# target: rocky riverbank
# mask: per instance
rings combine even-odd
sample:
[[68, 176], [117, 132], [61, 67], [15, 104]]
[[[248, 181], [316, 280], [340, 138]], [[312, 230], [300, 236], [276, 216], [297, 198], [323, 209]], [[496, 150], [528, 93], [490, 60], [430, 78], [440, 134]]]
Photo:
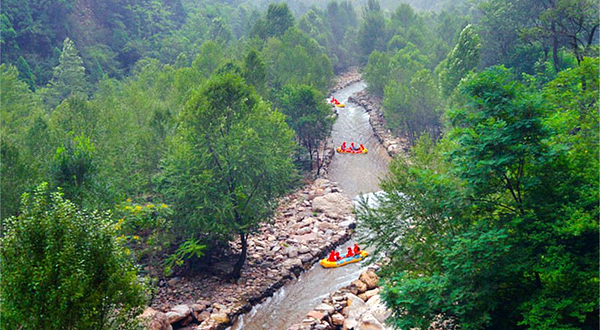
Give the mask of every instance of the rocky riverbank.
[[401, 155], [405, 155], [409, 148], [408, 140], [404, 137], [396, 137], [387, 129], [381, 106], [381, 100], [378, 98], [367, 93], [366, 90], [351, 95], [348, 100], [363, 107], [369, 113], [369, 121], [373, 129], [374, 134], [387, 151], [390, 156]]
[[[235, 283], [230, 283], [220, 275], [185, 278], [172, 278], [160, 287], [151, 307], [147, 308], [143, 315], [148, 320], [149, 330], [188, 329], [206, 330], [211, 329], [223, 329], [230, 324], [234, 317], [250, 310], [252, 306], [272, 294], [279, 288], [323, 257], [336, 246], [348, 240], [355, 225], [355, 221], [352, 214], [353, 206], [351, 199], [342, 192], [335, 183], [322, 179], [317, 179], [310, 185], [284, 198], [271, 222], [262, 226], [259, 231], [248, 239], [248, 258], [242, 272], [242, 277]], [[242, 249], [238, 241], [230, 246], [234, 252]]]
[[323, 299], [321, 304], [308, 313], [303, 321], [288, 328], [288, 330], [328, 330], [341, 329], [345, 330], [352, 329], [386, 330], [388, 329], [384, 324], [390, 313], [381, 302], [380, 291], [378, 284], [379, 278], [375, 272], [379, 267], [371, 267], [360, 275], [360, 277], [349, 285], [337, 291], [332, 293], [327, 297]]
[[336, 79], [336, 83], [334, 85], [330, 90], [330, 95], [350, 85], [360, 81], [362, 77], [357, 67], [352, 67], [347, 71], [341, 74], [337, 75]]

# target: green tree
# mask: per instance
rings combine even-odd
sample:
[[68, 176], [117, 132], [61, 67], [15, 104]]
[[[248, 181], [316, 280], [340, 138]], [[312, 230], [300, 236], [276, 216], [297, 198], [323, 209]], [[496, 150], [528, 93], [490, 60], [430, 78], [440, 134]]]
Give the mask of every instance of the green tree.
[[330, 107], [325, 103], [323, 95], [313, 87], [305, 85], [287, 86], [282, 93], [283, 95], [280, 100], [282, 112], [287, 116], [286, 121], [291, 128], [295, 131], [299, 143], [308, 150], [310, 161], [310, 168], [313, 169], [313, 158], [316, 153], [317, 176], [320, 172], [320, 169], [322, 164], [319, 158], [319, 149], [323, 144], [330, 134], [333, 123]]
[[271, 37], [281, 37], [290, 28], [294, 26], [294, 17], [286, 3], [278, 3], [280, 4], [270, 3], [265, 17], [257, 21], [251, 32], [251, 36], [256, 36], [261, 39], [266, 40]]
[[253, 85], [259, 94], [263, 95], [265, 93], [267, 74], [266, 67], [258, 52], [253, 49], [249, 51], [244, 60], [244, 72], [243, 76], [247, 83]]
[[467, 25], [460, 34], [458, 42], [454, 48], [448, 55], [447, 59], [439, 65], [442, 67], [439, 76], [441, 91], [444, 96], [449, 96], [453, 91], [461, 80], [469, 71], [475, 69], [479, 61], [479, 51], [481, 47], [477, 33], [472, 25]]
[[53, 69], [53, 76], [50, 82], [50, 98], [48, 101], [54, 106], [70, 95], [75, 94], [85, 94], [86, 90], [85, 71], [82, 60], [72, 40], [66, 37], [63, 44], [63, 47], [59, 61], [59, 65]]
[[69, 138], [61, 147], [57, 148], [51, 168], [51, 176], [54, 182], [55, 186], [60, 187], [63, 189], [67, 198], [80, 202], [88, 196], [93, 185], [93, 181], [97, 171], [97, 167], [95, 163], [95, 146], [85, 134], [81, 132], [81, 135]]
[[165, 164], [161, 190], [171, 201], [176, 213], [174, 226], [207, 244], [213, 244], [217, 241], [226, 241], [238, 236], [241, 241], [241, 254], [232, 272], [232, 278], [239, 278], [246, 258], [248, 236], [260, 223], [268, 218], [276, 205], [276, 199], [289, 188], [293, 172], [293, 166], [290, 157], [294, 147], [293, 133], [287, 126], [282, 114], [274, 111], [237, 75], [227, 73], [215, 76], [199, 89], [186, 105], [181, 117], [180, 126]]
[[363, 63], [365, 63], [372, 51], [376, 50], [381, 51], [385, 50], [385, 20], [378, 1], [376, 0], [369, 0], [363, 9], [363, 20], [360, 25], [357, 36], [361, 61]]
[[129, 328], [145, 303], [145, 289], [138, 276], [128, 251], [117, 238], [118, 232], [115, 226], [109, 219], [110, 214], [80, 210], [73, 203], [64, 199], [61, 193], [49, 191], [47, 184], [42, 184], [31, 194], [23, 194], [20, 216], [7, 219], [1, 240], [2, 248], [0, 255], [2, 266], [0, 270], [2, 289], [1, 293], [2, 309], [0, 317], [3, 327], [29, 329], [122, 329]]
[[598, 119], [597, 111], [580, 105], [582, 101], [596, 107], [597, 100], [587, 90], [598, 91], [597, 60], [584, 60], [581, 68], [566, 71], [545, 87], [544, 93], [519, 83], [507, 69], [495, 67], [468, 78], [461, 84], [456, 106], [449, 115], [450, 133], [434, 147], [429, 138], [420, 138], [410, 160], [396, 159], [390, 168], [391, 175], [382, 183], [385, 193], [376, 209], [364, 207], [359, 210], [359, 220], [375, 235], [369, 236], [375, 246], [388, 252], [392, 261], [384, 268], [384, 301], [392, 309], [394, 325], [403, 328], [426, 328], [438, 317], [453, 319], [463, 329], [503, 329], [524, 327], [550, 329], [594, 328], [598, 326], [598, 303], [594, 291], [598, 281], [598, 206], [597, 173], [600, 168], [598, 162], [598, 133], [589, 129]]

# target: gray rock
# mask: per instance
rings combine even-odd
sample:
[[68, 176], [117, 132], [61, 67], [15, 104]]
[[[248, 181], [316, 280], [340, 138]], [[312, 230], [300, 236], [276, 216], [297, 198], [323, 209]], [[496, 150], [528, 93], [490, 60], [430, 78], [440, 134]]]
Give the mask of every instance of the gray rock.
[[302, 227], [304, 228], [300, 228], [297, 232], [297, 235], [304, 235], [308, 234], [312, 232], [312, 228], [310, 227]]
[[353, 203], [349, 197], [341, 193], [331, 193], [320, 197], [316, 197], [313, 201], [312, 209], [316, 212], [322, 212], [329, 217], [334, 218], [342, 218], [346, 215], [351, 213], [353, 209]]
[[357, 327], [359, 320], [362, 315], [367, 309], [365, 302], [357, 296], [347, 292], [346, 297], [348, 302], [347, 311], [347, 316], [345, 320], [343, 325], [343, 329], [352, 329]]
[[321, 304], [314, 308], [315, 311], [317, 311], [325, 313], [329, 315], [332, 315], [334, 312], [334, 307], [324, 303]]
[[299, 253], [302, 254], [303, 254], [311, 252], [310, 248], [305, 245], [301, 245], [298, 250]]
[[385, 330], [384, 326], [369, 312], [366, 312], [361, 318], [358, 325], [357, 329], [360, 330]]

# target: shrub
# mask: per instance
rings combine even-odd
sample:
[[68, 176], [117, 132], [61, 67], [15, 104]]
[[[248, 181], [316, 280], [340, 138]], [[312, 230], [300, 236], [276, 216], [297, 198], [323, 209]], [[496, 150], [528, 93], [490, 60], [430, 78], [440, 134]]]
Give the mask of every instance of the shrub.
[[140, 307], [145, 303], [145, 286], [138, 278], [128, 250], [117, 236], [118, 229], [116, 225], [108, 221], [111, 214], [81, 210], [71, 202], [64, 199], [61, 192], [50, 192], [47, 183], [43, 183], [30, 194], [23, 194], [20, 216], [7, 219], [4, 235], [0, 241], [2, 250], [0, 254], [1, 269], [0, 322], [5, 329], [122, 329], [131, 327], [133, 316], [140, 312]]

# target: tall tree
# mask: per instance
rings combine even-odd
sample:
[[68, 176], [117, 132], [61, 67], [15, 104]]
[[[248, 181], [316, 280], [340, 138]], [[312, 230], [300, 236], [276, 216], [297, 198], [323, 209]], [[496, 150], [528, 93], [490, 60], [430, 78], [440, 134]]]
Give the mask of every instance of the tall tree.
[[232, 278], [239, 278], [246, 258], [248, 236], [260, 223], [268, 218], [276, 205], [276, 199], [289, 188], [293, 172], [291, 156], [294, 147], [293, 133], [286, 124], [282, 114], [271, 109], [245, 82], [241, 77], [231, 73], [213, 76], [188, 102], [181, 116], [180, 128], [173, 141], [172, 150], [166, 162], [162, 186], [164, 194], [172, 201], [179, 220], [174, 224], [207, 244], [239, 237], [241, 245], [241, 252], [232, 272]]
[[320, 92], [313, 87], [304, 85], [298, 86], [287, 86], [282, 93], [283, 95], [280, 101], [282, 111], [286, 116], [286, 121], [295, 132], [299, 143], [307, 149], [310, 160], [310, 168], [313, 169], [313, 158], [316, 153], [317, 176], [320, 172], [320, 169], [322, 164], [319, 158], [319, 151], [320, 147], [324, 147], [323, 143], [329, 137], [333, 123], [330, 107], [323, 101], [324, 99]]
[[458, 42], [454, 48], [448, 55], [447, 59], [440, 64], [442, 68], [440, 72], [440, 86], [441, 91], [444, 96], [449, 96], [453, 91], [460, 81], [467, 73], [478, 65], [479, 61], [479, 53], [481, 46], [479, 42], [479, 37], [472, 25], [467, 25], [460, 34]]
[[54, 68], [53, 77], [50, 82], [50, 86], [51, 104], [56, 105], [71, 94], [84, 94], [86, 90], [85, 71], [81, 57], [80, 57], [73, 41], [67, 37], [64, 41], [63, 47], [58, 66]]
[[378, 1], [376, 0], [369, 0], [363, 9], [363, 21], [361, 22], [357, 37], [358, 39], [359, 50], [361, 55], [361, 62], [365, 63], [369, 57], [369, 56], [374, 50], [385, 51], [385, 20]]

